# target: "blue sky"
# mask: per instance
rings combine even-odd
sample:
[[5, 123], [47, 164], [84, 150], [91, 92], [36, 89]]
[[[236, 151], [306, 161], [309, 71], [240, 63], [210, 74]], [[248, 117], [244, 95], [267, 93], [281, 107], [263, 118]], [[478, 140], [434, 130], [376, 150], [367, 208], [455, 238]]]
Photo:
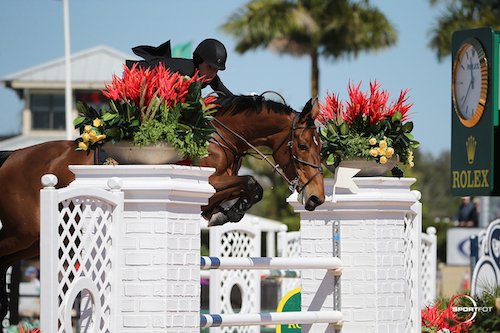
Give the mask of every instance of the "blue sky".
[[[226, 71], [219, 73], [223, 81], [234, 93], [262, 92], [270, 89], [279, 92], [293, 108], [300, 110], [310, 96], [310, 58], [297, 58], [285, 55], [280, 55], [261, 49], [241, 55], [234, 51], [234, 41], [231, 36], [224, 34], [219, 28], [245, 1], [238, 0], [170, 1], [94, 0], [70, 1], [71, 53], [104, 44], [123, 52], [131, 53], [130, 48], [140, 44], [157, 45], [169, 39], [173, 45], [191, 41], [195, 44], [206, 38], [217, 38], [225, 44], [229, 54]], [[427, 47], [434, 22], [440, 14], [438, 9], [430, 7], [427, 0], [372, 0], [372, 4], [382, 10], [398, 32], [398, 44], [392, 48], [374, 53], [364, 53], [355, 58], [333, 61], [324, 59], [320, 61], [320, 98], [324, 98], [327, 91], [340, 94], [341, 98], [345, 98], [348, 84], [361, 82], [365, 90], [370, 80], [377, 80], [396, 98], [402, 89], [409, 89], [410, 101], [414, 103], [411, 113], [415, 124], [414, 135], [421, 143], [422, 150], [435, 155], [450, 148], [451, 124], [451, 59], [438, 63], [435, 53]], [[1, 0], [0, 5], [0, 78], [20, 70], [64, 56], [63, 12], [61, 0]], [[22, 104], [13, 91], [0, 86], [0, 134], [11, 134], [19, 132]]]

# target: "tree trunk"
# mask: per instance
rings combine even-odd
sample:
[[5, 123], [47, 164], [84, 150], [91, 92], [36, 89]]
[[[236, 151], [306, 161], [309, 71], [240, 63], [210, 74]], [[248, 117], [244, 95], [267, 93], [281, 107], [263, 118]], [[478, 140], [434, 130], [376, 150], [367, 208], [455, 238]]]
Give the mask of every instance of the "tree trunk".
[[318, 58], [318, 54], [317, 49], [313, 49], [311, 53], [311, 79], [312, 91], [311, 89], [312, 94], [311, 97], [313, 98], [318, 96], [319, 86], [319, 77]]

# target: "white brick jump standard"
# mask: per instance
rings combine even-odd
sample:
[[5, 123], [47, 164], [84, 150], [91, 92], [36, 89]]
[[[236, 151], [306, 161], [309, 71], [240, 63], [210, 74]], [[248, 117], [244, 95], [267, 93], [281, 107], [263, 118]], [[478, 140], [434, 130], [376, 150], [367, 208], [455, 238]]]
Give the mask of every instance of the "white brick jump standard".
[[[301, 257], [333, 257], [338, 255], [342, 259], [343, 269], [339, 284], [334, 283], [335, 277], [324, 270], [302, 270], [302, 311], [341, 310], [344, 321], [341, 333], [366, 332], [388, 333], [395, 332], [420, 332], [420, 317], [418, 281], [419, 252], [416, 248], [420, 242], [419, 237], [421, 230], [419, 192], [409, 190], [415, 179], [401, 178], [372, 177], [368, 178], [352, 178], [358, 188], [357, 193], [352, 193], [346, 189], [336, 189], [335, 200], [332, 200], [333, 180], [325, 180], [326, 201], [313, 212], [306, 211], [294, 195], [287, 200], [300, 215], [301, 247]], [[334, 325], [322, 324], [302, 325], [302, 332], [334, 332]], [[335, 294], [336, 285], [341, 295]]]
[[171, 165], [152, 166], [148, 165], [121, 165], [117, 166], [70, 166], [71, 171], [75, 173], [76, 179], [69, 187], [91, 187], [106, 188], [108, 178], [119, 177], [123, 183], [124, 201], [123, 221], [118, 221], [119, 235], [118, 243], [120, 254], [117, 264], [113, 268], [113, 274], [118, 274], [118, 294], [116, 300], [119, 307], [118, 316], [114, 319], [116, 326], [116, 332], [131, 333], [142, 332], [146, 333], [157, 332], [199, 333], [200, 285], [200, 206], [206, 204], [209, 198], [215, 191], [207, 181], [214, 169]]

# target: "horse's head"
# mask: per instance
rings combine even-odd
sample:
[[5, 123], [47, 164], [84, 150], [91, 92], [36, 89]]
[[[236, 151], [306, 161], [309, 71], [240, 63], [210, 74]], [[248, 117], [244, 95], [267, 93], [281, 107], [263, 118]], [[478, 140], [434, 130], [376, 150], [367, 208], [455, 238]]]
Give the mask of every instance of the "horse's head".
[[275, 160], [281, 165], [285, 174], [299, 194], [299, 199], [304, 205], [306, 209], [311, 211], [323, 203], [325, 199], [324, 190], [324, 181], [322, 171], [320, 154], [322, 146], [314, 121], [319, 113], [319, 104], [317, 98], [308, 101], [301, 113], [296, 113], [293, 117], [287, 145], [282, 145], [281, 149], [275, 150], [274, 155]]

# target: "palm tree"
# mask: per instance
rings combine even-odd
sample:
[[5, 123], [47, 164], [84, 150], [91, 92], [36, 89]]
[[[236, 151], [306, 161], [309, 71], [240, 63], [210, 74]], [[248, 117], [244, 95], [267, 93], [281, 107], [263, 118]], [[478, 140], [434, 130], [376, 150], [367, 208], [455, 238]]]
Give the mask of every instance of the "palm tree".
[[237, 40], [236, 51], [241, 53], [261, 47], [296, 56], [309, 56], [311, 60], [311, 66], [312, 96], [317, 96], [319, 89], [319, 73], [318, 62], [319, 56], [336, 59], [345, 56], [356, 56], [362, 51], [378, 50], [395, 44], [397, 37], [397, 33], [384, 15], [377, 9], [371, 6], [368, 0], [353, 1], [347, 0], [253, 0], [240, 8], [229, 19], [222, 27], [222, 30], [234, 36]]
[[429, 0], [431, 5], [444, 4], [446, 8], [442, 15], [438, 18], [435, 26], [432, 30], [432, 35], [429, 47], [435, 50], [439, 61], [443, 60], [447, 56], [451, 53], [451, 38], [454, 31], [465, 29], [491, 26], [495, 29], [500, 30], [500, 0]]

